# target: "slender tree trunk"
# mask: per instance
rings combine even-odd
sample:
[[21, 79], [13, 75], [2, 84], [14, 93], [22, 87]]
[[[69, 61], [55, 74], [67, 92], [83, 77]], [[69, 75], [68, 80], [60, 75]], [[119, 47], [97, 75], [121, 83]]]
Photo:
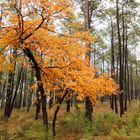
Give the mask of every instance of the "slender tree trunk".
[[131, 89], [131, 102], [133, 99], [133, 65], [131, 60], [131, 64], [130, 77]]
[[[12, 98], [13, 94], [14, 84], [14, 78], [15, 74], [14, 71], [10, 71], [8, 77], [8, 84], [6, 97], [6, 101], [4, 113], [4, 118], [7, 119], [8, 119], [9, 114], [11, 105]], [[17, 52], [15, 50], [11, 49], [10, 52], [11, 54], [15, 54]], [[14, 65], [14, 69], [15, 71], [16, 64], [15, 62]]]
[[127, 64], [127, 85], [128, 93], [128, 97], [129, 105], [131, 101], [130, 92], [130, 75], [128, 63]]
[[[89, 1], [88, 0], [84, 0], [84, 5], [83, 3], [84, 9], [84, 17], [85, 27], [85, 31], [89, 31], [90, 29], [90, 24], [89, 20], [90, 22], [89, 15]], [[87, 96], [85, 99], [85, 115], [91, 122], [92, 120], [93, 107], [89, 97]], [[87, 61], [89, 64], [90, 66], [91, 53], [90, 48], [91, 50], [90, 45], [90, 43], [87, 44], [87, 48], [86, 57]]]
[[126, 27], [125, 40], [126, 38], [125, 43], [125, 59], [124, 57], [125, 61], [124, 59], [125, 63], [125, 67], [124, 74], [125, 88], [125, 99], [124, 106], [124, 110], [127, 111], [127, 103], [129, 91], [129, 84], [128, 86], [129, 82], [129, 79], [127, 77], [127, 73], [128, 59], [128, 54], [127, 41], [128, 37], [127, 36], [127, 29]]
[[67, 103], [66, 107], [66, 111], [69, 112], [70, 112], [70, 102], [71, 104], [70, 96], [67, 96], [66, 105]]
[[137, 59], [135, 63], [136, 63], [136, 83], [135, 84], [136, 88], [135, 95], [135, 99], [138, 99], [138, 77], [139, 79], [138, 74], [138, 64]]
[[[111, 75], [114, 80], [115, 80], [115, 65], [114, 52], [114, 30], [112, 20], [111, 18]], [[111, 99], [111, 109], [114, 110], [114, 96], [112, 92]]]
[[8, 118], [9, 118], [12, 112], [15, 100], [16, 99], [18, 90], [20, 83], [22, 72], [22, 66], [21, 69], [19, 71], [17, 79], [16, 86], [13, 98], [10, 109], [8, 116]]
[[56, 134], [56, 129], [55, 131], [56, 125], [56, 123], [57, 115], [59, 111], [61, 105], [64, 99], [67, 95], [68, 94], [68, 90], [67, 88], [64, 94], [61, 99], [60, 98], [59, 104], [56, 109], [54, 115], [52, 122], [52, 133], [54, 137]]
[[122, 52], [121, 38], [120, 31], [120, 20], [119, 15], [120, 17], [119, 12], [119, 0], [116, 0], [116, 14], [117, 28], [118, 38], [119, 52], [120, 67], [119, 75], [119, 79], [120, 91], [120, 115], [121, 117], [124, 113], [123, 98], [123, 60], [122, 55], [123, 57]]
[[[33, 91], [29, 91], [28, 94], [27, 108], [27, 112], [31, 111], [30, 110], [30, 109], [32, 102], [32, 97]], [[32, 68], [31, 73], [30, 86], [32, 85], [34, 80], [33, 74], [33, 70]]]
[[50, 92], [50, 96], [49, 103], [49, 109], [51, 109], [53, 105], [53, 94], [52, 96], [53, 92]]
[[5, 91], [6, 87], [5, 89], [6, 85], [6, 82], [4, 82], [2, 89], [2, 95], [1, 99], [2, 97], [1, 102], [1, 109], [3, 109], [5, 105], [4, 106], [5, 102]]
[[36, 109], [35, 120], [39, 119], [38, 118], [38, 116], [40, 112], [41, 104], [41, 100], [39, 98], [39, 94], [37, 89], [36, 92], [36, 96], [37, 100], [36, 105]]
[[20, 109], [22, 105], [22, 98], [23, 88], [24, 76], [24, 72], [22, 72], [21, 79], [20, 88], [19, 93], [19, 97], [18, 104], [17, 108]]
[[24, 88], [23, 101], [23, 107], [26, 107], [27, 99], [27, 70], [25, 70], [24, 73], [25, 73], [24, 76]]

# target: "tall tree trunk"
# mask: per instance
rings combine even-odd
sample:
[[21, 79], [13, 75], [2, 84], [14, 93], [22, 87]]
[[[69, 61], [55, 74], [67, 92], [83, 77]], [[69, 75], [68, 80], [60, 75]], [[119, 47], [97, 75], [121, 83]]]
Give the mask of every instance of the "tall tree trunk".
[[118, 38], [119, 52], [120, 67], [119, 75], [119, 79], [120, 91], [120, 115], [121, 117], [124, 113], [123, 98], [123, 60], [122, 55], [123, 57], [122, 52], [122, 46], [121, 42], [120, 27], [120, 20], [119, 15], [120, 17], [119, 12], [119, 0], [116, 0], [116, 16], [117, 28]]
[[[28, 96], [27, 105], [27, 112], [31, 111], [30, 110], [30, 109], [32, 102], [32, 97], [33, 91], [32, 90], [28, 92]], [[30, 85], [31, 87], [32, 85], [34, 80], [33, 73], [33, 68], [31, 71]]]
[[34, 57], [34, 56], [29, 48], [24, 48], [23, 52], [24, 50], [24, 52], [32, 62], [33, 63], [36, 74], [36, 78], [38, 82], [38, 89], [40, 93], [41, 97], [42, 110], [43, 116], [43, 123], [46, 127], [46, 130], [48, 130], [48, 116], [46, 108], [46, 96], [44, 95], [45, 93], [43, 86], [42, 80], [41, 77], [41, 71], [39, 66]]
[[126, 27], [125, 40], [125, 59], [124, 57], [125, 61], [124, 59], [125, 63], [124, 75], [125, 87], [125, 99], [124, 106], [124, 110], [127, 111], [127, 103], [129, 91], [129, 84], [128, 86], [129, 82], [129, 78], [128, 80], [127, 75], [128, 71], [127, 73], [128, 59], [128, 54], [127, 41], [128, 37], [127, 36], [127, 29]]
[[[6, 101], [4, 113], [4, 118], [7, 119], [8, 119], [9, 114], [11, 105], [12, 98], [13, 94], [14, 84], [14, 79], [15, 73], [14, 72], [16, 65], [16, 63], [14, 63], [14, 70], [9, 72], [8, 79], [8, 84], [6, 97]], [[17, 52], [15, 50], [11, 49], [10, 52], [11, 54], [15, 54]], [[12, 60], [10, 60], [11, 62], [12, 64]]]
[[36, 109], [35, 120], [39, 119], [38, 118], [38, 114], [39, 116], [41, 103], [39, 96], [40, 96], [38, 92], [38, 90], [36, 90], [36, 96], [37, 100], [36, 105]]
[[5, 92], [6, 86], [6, 82], [4, 82], [2, 89], [2, 95], [1, 99], [2, 97], [1, 102], [1, 109], [3, 109], [5, 105], [4, 106], [5, 102]]
[[16, 99], [18, 90], [20, 83], [22, 72], [22, 66], [20, 70], [19, 70], [17, 79], [16, 86], [13, 98], [10, 109], [8, 116], [8, 118], [9, 118], [12, 112], [15, 100]]
[[[112, 18], [111, 21], [111, 75], [114, 80], [115, 80], [115, 60], [114, 45], [114, 27], [112, 22]], [[111, 103], [111, 107], [113, 111], [115, 108], [115, 113], [118, 113], [117, 100], [117, 95], [112, 94], [111, 99], [112, 97]]]
[[139, 79], [138, 74], [138, 64], [137, 59], [135, 63], [136, 63], [136, 83], [135, 84], [136, 88], [135, 95], [135, 99], [138, 99], [138, 77]]
[[131, 67], [130, 74], [130, 78], [131, 88], [130, 86], [131, 90], [131, 102], [133, 99], [133, 64], [131, 60]]
[[[90, 22], [89, 15], [89, 1], [88, 0], [84, 0], [84, 5], [83, 3], [84, 9], [84, 17], [85, 27], [85, 31], [89, 31], [90, 29], [90, 24], [89, 20]], [[93, 107], [89, 97], [88, 95], [85, 99], [85, 116], [91, 121], [92, 121], [92, 117]], [[91, 50], [90, 45], [90, 43], [87, 44], [87, 48], [86, 57], [87, 61], [89, 64], [90, 66], [91, 53], [90, 48]]]
[[20, 109], [22, 105], [22, 101], [23, 93], [22, 95], [23, 91], [24, 75], [24, 72], [22, 72], [20, 86], [19, 95], [18, 104], [17, 108]]
[[26, 107], [27, 99], [27, 70], [25, 70], [24, 73], [24, 88], [23, 101], [23, 107]]

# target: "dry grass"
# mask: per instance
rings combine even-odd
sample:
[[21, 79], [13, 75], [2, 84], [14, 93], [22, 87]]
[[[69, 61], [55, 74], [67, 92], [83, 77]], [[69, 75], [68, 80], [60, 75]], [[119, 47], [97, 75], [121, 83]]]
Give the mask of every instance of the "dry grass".
[[[78, 131], [76, 135], [76, 133], [72, 131], [68, 133], [61, 133], [61, 131], [64, 131], [68, 129], [63, 127], [65, 127], [63, 123], [61, 125], [60, 122], [64, 120], [68, 113], [67, 114], [65, 110], [66, 106], [64, 105], [63, 104], [58, 115], [57, 128], [57, 130], [59, 126], [58, 134], [56, 138], [52, 138], [50, 133], [46, 134], [46, 133], [43, 129], [42, 125], [42, 121], [41, 114], [37, 121], [34, 120], [34, 111], [35, 113], [34, 107], [28, 114], [26, 110], [26, 109], [17, 110], [15, 109], [12, 114], [8, 122], [5, 122], [2, 118], [1, 120], [2, 112], [1, 110], [0, 113], [0, 140], [53, 140], [51, 139], [60, 140], [104, 140], [115, 139], [113, 140], [129, 139], [129, 137], [125, 136], [121, 138], [117, 136], [113, 129], [113, 131], [111, 135], [113, 135], [113, 137], [103, 136], [105, 135], [99, 136], [93, 136], [92, 132], [88, 133], [83, 133]], [[123, 124], [126, 128], [128, 122], [132, 120], [134, 116], [134, 113], [140, 109], [139, 103], [138, 101], [134, 101], [130, 106], [128, 112], [124, 115], [122, 119], [121, 119], [124, 124]], [[109, 107], [109, 103], [105, 102], [104, 104], [98, 103], [99, 104], [94, 107], [94, 119], [99, 116], [103, 116], [104, 114], [108, 114], [112, 113], [112, 111]], [[49, 117], [49, 121], [51, 124], [52, 115], [53, 117], [54, 108], [50, 110], [48, 110]], [[76, 110], [74, 106], [71, 109], [72, 114], [75, 114]], [[80, 110], [84, 112], [84, 105], [80, 104]], [[137, 140], [137, 138], [134, 134], [134, 139], [136, 138], [136, 140]], [[140, 139], [138, 136], [138, 140]], [[72, 127], [71, 130], [73, 126], [69, 126]], [[139, 126], [138, 129], [140, 128]], [[138, 131], [137, 129], [136, 132]]]

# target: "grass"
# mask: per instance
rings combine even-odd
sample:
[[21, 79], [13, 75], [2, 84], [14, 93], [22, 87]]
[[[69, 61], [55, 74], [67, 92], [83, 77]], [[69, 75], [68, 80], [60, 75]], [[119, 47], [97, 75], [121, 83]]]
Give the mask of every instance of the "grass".
[[[56, 137], [52, 137], [51, 132], [46, 132], [42, 125], [42, 119], [40, 115], [38, 121], [34, 120], [34, 109], [32, 109], [28, 114], [25, 109], [18, 110], [14, 110], [11, 117], [8, 122], [6, 122], [0, 118], [0, 140], [95, 140], [140, 140], [140, 108], [139, 103], [138, 101], [134, 101], [129, 108], [128, 112], [124, 114], [125, 115], [121, 118], [110, 110], [108, 106], [108, 102], [102, 105], [101, 104], [97, 105], [94, 109], [94, 114], [93, 123], [91, 123], [84, 117], [84, 113], [83, 107], [81, 107], [81, 111], [77, 112], [76, 112], [74, 107], [71, 112], [72, 113], [66, 113], [65, 108], [65, 106], [62, 106], [61, 110], [58, 117], [57, 126], [57, 135]], [[49, 110], [49, 123], [51, 123], [51, 118], [53, 110]], [[0, 111], [0, 116], [2, 116], [2, 111]]]

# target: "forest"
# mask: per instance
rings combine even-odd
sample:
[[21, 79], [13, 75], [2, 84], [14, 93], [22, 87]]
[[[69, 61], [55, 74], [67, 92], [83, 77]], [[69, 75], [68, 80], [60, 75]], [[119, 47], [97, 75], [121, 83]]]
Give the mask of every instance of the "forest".
[[140, 0], [0, 0], [0, 140], [140, 140]]

